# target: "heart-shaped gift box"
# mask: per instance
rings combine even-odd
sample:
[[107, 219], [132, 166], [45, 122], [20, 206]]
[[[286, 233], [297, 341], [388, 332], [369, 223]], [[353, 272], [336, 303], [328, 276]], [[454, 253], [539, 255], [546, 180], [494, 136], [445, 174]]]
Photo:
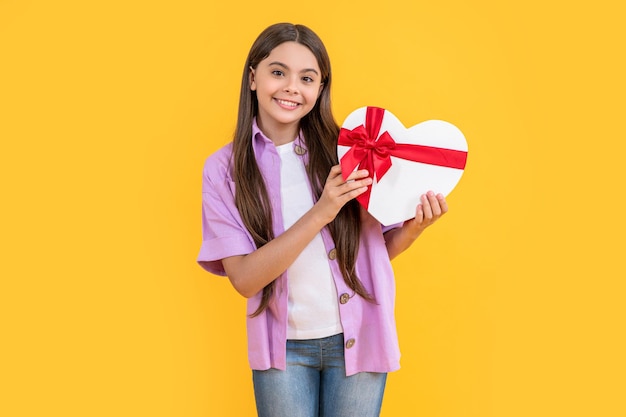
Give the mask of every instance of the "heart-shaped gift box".
[[420, 201], [420, 196], [430, 190], [447, 196], [458, 183], [465, 169], [468, 147], [464, 136], [460, 130], [452, 124], [441, 120], [428, 120], [407, 128], [389, 111], [376, 107], [362, 107], [351, 113], [344, 121], [338, 141], [337, 149], [342, 169], [342, 174], [345, 179], [356, 169], [367, 169], [374, 181], [368, 191], [357, 198], [360, 204], [382, 224], [386, 226], [402, 222], [415, 217], [416, 208]]

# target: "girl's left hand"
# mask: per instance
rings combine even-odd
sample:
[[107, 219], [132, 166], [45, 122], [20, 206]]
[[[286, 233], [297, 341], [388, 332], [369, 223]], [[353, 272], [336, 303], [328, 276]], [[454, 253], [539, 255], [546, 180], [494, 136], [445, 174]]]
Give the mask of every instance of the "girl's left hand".
[[426, 228], [435, 222], [448, 211], [448, 207], [445, 198], [442, 194], [436, 194], [429, 190], [427, 193], [421, 196], [421, 202], [417, 205], [415, 217], [404, 222], [401, 228], [392, 229], [385, 233], [385, 240], [388, 253], [391, 260], [411, 246], [413, 242], [417, 239]]
[[415, 217], [405, 222], [402, 227], [404, 229], [411, 235], [417, 237], [427, 227], [434, 223], [449, 210], [445, 198], [442, 194], [436, 194], [432, 191], [428, 191], [427, 193], [421, 196], [421, 203], [417, 205]]

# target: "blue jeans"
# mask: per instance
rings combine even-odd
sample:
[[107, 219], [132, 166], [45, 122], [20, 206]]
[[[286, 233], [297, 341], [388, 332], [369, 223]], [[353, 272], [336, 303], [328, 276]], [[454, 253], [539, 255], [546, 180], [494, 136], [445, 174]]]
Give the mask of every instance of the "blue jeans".
[[253, 381], [258, 417], [374, 417], [380, 414], [387, 374], [362, 372], [346, 378], [343, 335], [339, 334], [325, 338], [308, 340], [287, 340], [287, 365], [285, 371], [274, 369], [263, 371], [253, 370]]

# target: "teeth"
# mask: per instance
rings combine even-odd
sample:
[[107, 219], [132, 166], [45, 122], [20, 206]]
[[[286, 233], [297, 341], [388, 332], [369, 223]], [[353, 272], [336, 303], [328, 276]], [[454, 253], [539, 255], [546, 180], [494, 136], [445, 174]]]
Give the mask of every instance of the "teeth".
[[280, 104], [292, 107], [296, 107], [298, 104], [299, 103], [277, 99], [277, 100]]

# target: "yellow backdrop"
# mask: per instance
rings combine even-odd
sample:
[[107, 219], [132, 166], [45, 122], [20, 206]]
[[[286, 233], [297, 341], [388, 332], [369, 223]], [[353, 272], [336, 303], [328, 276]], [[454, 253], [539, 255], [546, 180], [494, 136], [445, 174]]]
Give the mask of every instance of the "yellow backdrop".
[[200, 174], [205, 157], [229, 141], [234, 127], [240, 74], [245, 56], [256, 35], [268, 25], [282, 20], [306, 24], [319, 33], [330, 51], [335, 77], [333, 104], [338, 121], [365, 104], [388, 108], [408, 126], [432, 118], [451, 121], [465, 133], [470, 149], [467, 171], [448, 199], [452, 211], [394, 263], [398, 285], [397, 317], [402, 351], [402, 370], [390, 375], [382, 415], [439, 417], [626, 416], [624, 340], [624, 218], [623, 185], [625, 72], [623, 14], [618, 1], [531, 1], [510, 3], [495, 0], [316, 2], [311, 3], [211, 2], [198, 0], [156, 1], [0, 0], [0, 257], [0, 349], [0, 416], [250, 416], [254, 414], [251, 380], [246, 357], [244, 301], [224, 279], [207, 274], [194, 263], [200, 244]]

